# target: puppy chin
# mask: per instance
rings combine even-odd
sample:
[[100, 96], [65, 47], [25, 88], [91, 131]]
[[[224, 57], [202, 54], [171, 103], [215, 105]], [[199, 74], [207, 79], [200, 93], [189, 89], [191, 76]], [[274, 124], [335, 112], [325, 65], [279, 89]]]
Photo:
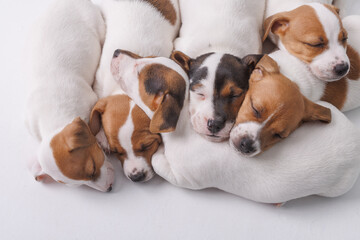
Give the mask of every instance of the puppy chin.
[[213, 142], [222, 142], [228, 139], [229, 137], [230, 136], [224, 137], [213, 135], [209, 135], [198, 133], [207, 140]]

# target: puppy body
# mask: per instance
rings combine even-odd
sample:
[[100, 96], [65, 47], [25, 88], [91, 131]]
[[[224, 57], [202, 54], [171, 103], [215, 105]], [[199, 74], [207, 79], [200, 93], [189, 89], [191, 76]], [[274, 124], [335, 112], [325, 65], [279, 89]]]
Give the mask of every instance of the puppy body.
[[[97, 102], [97, 97], [92, 89], [95, 73], [100, 57], [102, 44], [105, 32], [105, 26], [99, 10], [90, 1], [84, 0], [75, 1], [66, 0], [55, 3], [38, 25], [34, 33], [34, 38], [31, 43], [29, 67], [31, 84], [31, 90], [27, 106], [27, 126], [30, 132], [41, 144], [38, 154], [38, 161], [32, 167], [33, 173], [38, 179], [47, 174], [56, 180], [69, 185], [75, 185], [86, 184], [102, 191], [108, 191], [113, 181], [113, 172], [111, 164], [107, 162], [103, 153], [96, 143], [95, 138], [91, 133], [87, 125], [92, 107]], [[71, 162], [71, 158], [77, 158], [76, 164]]]
[[342, 111], [348, 111], [356, 108], [360, 106], [360, 98], [359, 94], [360, 90], [360, 59], [359, 55], [360, 47], [358, 41], [355, 40], [360, 38], [360, 28], [357, 26], [360, 20], [360, 16], [349, 16], [344, 19], [344, 24], [349, 30], [349, 40], [348, 38], [349, 45], [348, 50], [351, 68], [348, 75], [340, 80], [333, 82], [326, 82], [319, 79], [312, 73], [306, 64], [286, 51], [280, 50], [274, 52], [268, 55], [276, 61], [280, 68], [280, 72], [298, 85], [303, 95], [312, 101], [324, 100], [331, 103]]
[[142, 56], [160, 56], [169, 57], [173, 49], [173, 41], [178, 33], [180, 22], [178, 0], [163, 0], [159, 1], [147, 0], [136, 0], [124, 1], [104, 0], [101, 4], [101, 8], [106, 24], [106, 37], [100, 62], [99, 68], [96, 74], [96, 80], [94, 86], [94, 90], [100, 98], [116, 94], [122, 94], [121, 90], [114, 81], [110, 71], [110, 65], [115, 49], [122, 49], [130, 51]]
[[183, 52], [192, 58], [195, 58], [205, 53], [214, 52], [226, 53], [241, 57], [247, 54], [261, 53], [261, 40], [262, 24], [265, 6], [265, 0], [254, 1], [250, 0], [241, 1], [233, 0], [224, 1], [212, 0], [199, 0], [195, 1], [187, 0], [179, 0], [182, 24], [179, 37], [175, 41], [175, 49]]
[[[187, 100], [189, 83], [186, 74], [177, 66], [165, 59], [142, 59], [134, 60], [125, 55], [120, 55], [117, 64], [113, 66], [113, 73], [116, 80], [137, 105], [143, 108], [153, 124], [157, 124], [160, 116], [166, 117], [166, 113], [178, 108], [167, 104], [166, 94], [160, 107], [151, 109], [149, 103], [161, 92], [153, 91], [147, 91], [143, 84], [151, 86], [154, 79], [141, 77], [147, 74], [134, 75], [134, 70], [142, 72], [160, 63], [167, 65], [169, 71], [175, 71], [183, 77], [177, 79], [177, 86], [185, 84], [184, 100], [175, 129], [171, 132], [163, 132], [162, 136], [164, 144], [153, 156], [152, 162], [155, 172], [171, 183], [178, 186], [193, 189], [200, 189], [214, 187], [255, 201], [269, 203], [277, 203], [314, 194], [331, 197], [339, 196], [350, 189], [358, 177], [360, 161], [357, 160], [360, 153], [360, 139], [358, 131], [346, 117], [334, 107], [327, 103], [320, 103], [332, 109], [333, 121], [328, 125], [310, 123], [296, 131], [290, 138], [259, 156], [254, 158], [247, 158], [240, 155], [232, 149], [228, 143], [214, 143], [206, 140], [192, 129], [188, 114], [189, 104]], [[165, 93], [173, 95], [169, 88], [165, 90], [161, 88]], [[168, 72], [162, 72], [163, 76], [158, 79], [164, 79]], [[160, 127], [165, 124], [160, 120]]]

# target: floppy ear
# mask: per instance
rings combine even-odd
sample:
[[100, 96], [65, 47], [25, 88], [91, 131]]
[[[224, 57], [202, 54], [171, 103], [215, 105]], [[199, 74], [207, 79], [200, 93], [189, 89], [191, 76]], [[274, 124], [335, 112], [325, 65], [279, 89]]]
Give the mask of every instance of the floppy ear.
[[173, 51], [170, 57], [170, 59], [172, 59], [174, 61], [184, 69], [187, 74], [189, 72], [192, 59], [182, 52], [180, 51]]
[[257, 64], [261, 59], [264, 55], [265, 54], [252, 54], [248, 55], [243, 58], [242, 57], [242, 62], [246, 64], [247, 65], [248, 65], [250, 72], [251, 73], [255, 68], [255, 67]]
[[256, 66], [256, 68], [258, 68], [262, 70], [263, 72], [268, 73], [279, 73], [279, 67], [277, 63], [270, 57], [268, 55], [264, 55], [261, 59]]
[[278, 35], [282, 35], [285, 33], [289, 26], [289, 19], [286, 15], [288, 14], [285, 12], [280, 12], [282, 13], [278, 13], [267, 18], [264, 22], [264, 31], [263, 42], [266, 39], [270, 32], [270, 31], [275, 34]]
[[89, 126], [91, 131], [94, 136], [100, 131], [101, 125], [101, 115], [104, 113], [106, 105], [106, 100], [104, 99], [100, 99], [94, 106], [90, 115], [90, 121]]
[[182, 107], [179, 103], [174, 97], [169, 94], [165, 94], [162, 99], [161, 102], [153, 116], [150, 123], [150, 131], [153, 133], [162, 133], [171, 132], [175, 130], [179, 117]]
[[95, 143], [95, 138], [92, 134], [88, 126], [84, 121], [79, 118], [81, 117], [77, 117], [72, 123], [68, 125], [69, 129], [69, 134], [65, 136], [65, 142], [66, 144], [69, 148], [69, 152], [71, 152], [77, 149], [87, 147]]
[[324, 107], [309, 100], [304, 97], [305, 110], [305, 114], [303, 120], [306, 121], [320, 121], [326, 123], [330, 123], [331, 121], [331, 110], [328, 108]]

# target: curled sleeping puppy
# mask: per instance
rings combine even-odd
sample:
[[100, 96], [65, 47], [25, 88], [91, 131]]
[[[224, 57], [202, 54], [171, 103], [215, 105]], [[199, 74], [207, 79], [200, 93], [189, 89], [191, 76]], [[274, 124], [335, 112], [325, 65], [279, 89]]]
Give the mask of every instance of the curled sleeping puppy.
[[37, 160], [31, 164], [31, 170], [38, 182], [48, 176], [59, 182], [71, 186], [86, 185], [101, 191], [110, 191], [114, 178], [114, 171], [90, 130], [87, 124], [92, 107], [97, 102], [97, 97], [92, 88], [93, 83], [101, 52], [101, 45], [104, 39], [105, 27], [100, 11], [88, 0], [65, 0], [55, 2], [33, 32], [34, 38], [30, 46], [30, 56], [29, 62], [31, 89], [27, 105], [27, 126], [31, 134], [41, 143], [38, 151]]
[[240, 57], [253, 53], [261, 53], [261, 47], [262, 25], [265, 7], [265, 0], [241, 0], [243, 1], [233, 0], [222, 1], [216, 0], [179, 0], [181, 15], [181, 21], [182, 23], [179, 36], [174, 43], [175, 49], [184, 53], [192, 58], [211, 52], [228, 53]]
[[106, 139], [100, 142], [103, 148], [110, 152], [115, 154], [122, 164], [124, 172], [127, 178], [134, 182], [140, 182], [149, 180], [154, 176], [154, 172], [152, 168], [151, 161], [152, 156], [157, 150], [161, 142], [161, 135], [149, 132], [150, 120], [146, 114], [126, 95], [119, 94], [100, 99], [93, 108], [90, 119], [90, 128], [95, 135], [99, 132], [102, 123]]
[[279, 37], [279, 43], [281, 50], [269, 55], [279, 64], [282, 73], [290, 79], [298, 84], [303, 94], [311, 100], [316, 101], [320, 99], [331, 103], [341, 110], [346, 111], [353, 109], [360, 106], [360, 99], [359, 95], [360, 87], [360, 67], [359, 46], [360, 30], [359, 17], [355, 16], [347, 17], [342, 22], [335, 9], [331, 6], [320, 4], [313, 4], [300, 7], [290, 12], [279, 13], [269, 18], [265, 21], [265, 27], [269, 33], [271, 31]]
[[230, 139], [230, 145], [235, 149], [245, 156], [252, 157], [268, 149], [281, 140], [287, 137], [304, 122], [317, 120], [329, 123], [331, 120], [331, 113], [329, 109], [314, 103], [303, 96], [296, 84], [280, 73], [277, 63], [266, 54], [260, 61], [253, 72], [250, 79], [249, 88], [244, 101], [238, 113], [235, 125], [231, 132]]
[[[192, 129], [188, 114], [189, 109], [188, 96], [189, 81], [186, 74], [180, 66], [166, 58], [133, 58], [128, 54], [120, 53], [112, 65], [112, 72], [115, 79], [134, 102], [141, 107], [150, 119], [150, 131], [155, 132], [160, 132], [164, 143], [153, 156], [152, 163], [155, 172], [171, 183], [180, 187], [199, 189], [214, 187], [255, 201], [269, 203], [278, 203], [314, 194], [330, 197], [338, 196], [347, 192], [353, 185], [359, 174], [360, 162], [358, 158], [360, 151], [360, 135], [356, 127], [340, 112], [330, 104], [322, 102], [324, 106], [332, 110], [332, 122], [328, 124], [308, 123], [293, 133], [291, 138], [285, 140], [255, 158], [246, 158], [234, 151], [227, 142], [216, 143], [206, 140]], [[153, 78], [151, 72], [157, 72], [157, 77]]]
[[248, 81], [251, 73], [257, 63], [263, 55], [248, 55], [242, 59], [229, 54], [213, 53], [208, 53], [193, 59], [181, 52], [175, 51], [170, 57], [175, 61], [187, 72], [190, 80], [190, 118], [193, 129], [202, 136], [211, 141], [219, 142], [228, 139], [239, 109], [242, 103], [248, 88]]
[[[125, 94], [114, 80], [110, 70], [111, 60], [117, 56], [115, 50], [119, 48], [130, 50], [133, 57], [138, 58], [137, 54], [145, 56], [160, 56], [169, 57], [173, 49], [173, 42], [178, 33], [180, 22], [178, 0], [163, 0], [159, 1], [149, 0], [140, 0], [120, 1], [106, 0], [101, 3], [101, 7], [105, 20], [107, 28], [106, 39], [104, 45], [99, 67], [94, 85], [94, 90], [100, 98], [105, 98], [109, 105], [113, 106], [114, 104], [109, 102], [116, 100], [107, 96], [121, 94]], [[140, 159], [134, 152], [134, 156], [130, 155], [136, 146], [127, 145], [123, 142], [120, 142], [121, 147], [127, 154], [123, 156], [118, 156], [122, 161], [125, 174], [128, 178], [134, 181], [145, 181], [150, 179], [154, 175], [151, 165], [151, 151], [145, 150], [150, 153], [147, 158]], [[106, 143], [111, 134], [114, 134], [120, 130], [122, 134], [126, 130], [128, 135], [122, 137], [130, 139], [133, 129], [127, 125], [109, 129], [112, 126], [118, 125], [118, 120], [115, 118], [107, 118], [107, 121], [102, 121], [102, 127], [97, 136], [98, 141], [105, 145], [110, 145], [112, 151], [119, 152], [113, 147], [122, 139], [111, 139], [109, 143]], [[106, 107], [106, 115], [115, 115], [119, 114], [119, 109], [115, 107], [110, 108]], [[142, 125], [143, 129], [150, 127]], [[108, 128], [107, 132], [103, 130]], [[128, 115], [134, 119], [132, 115]], [[148, 133], [148, 129], [144, 132]]]
[[114, 81], [109, 67], [116, 49], [122, 49], [127, 50], [142, 56], [158, 56], [169, 57], [173, 49], [173, 42], [178, 33], [179, 29], [180, 21], [178, 4], [178, 0], [163, 0], [159, 1], [151, 0], [134, 0], [124, 1], [104, 0], [101, 4], [101, 8], [106, 24], [106, 36], [99, 67], [94, 85], [94, 90], [100, 98], [122, 93], [118, 86]]

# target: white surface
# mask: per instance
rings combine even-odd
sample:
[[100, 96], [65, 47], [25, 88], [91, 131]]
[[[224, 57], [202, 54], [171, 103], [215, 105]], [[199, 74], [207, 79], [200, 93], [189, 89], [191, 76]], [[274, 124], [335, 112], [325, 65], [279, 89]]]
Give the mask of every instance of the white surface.
[[[224, 239], [360, 239], [360, 180], [350, 192], [341, 197], [332, 199], [317, 197], [309, 197], [292, 201], [279, 209], [269, 205], [256, 203], [213, 189], [198, 191], [193, 191], [174, 187], [158, 177], [145, 184], [135, 184], [126, 179], [122, 172], [120, 164], [113, 160], [117, 170], [116, 183], [111, 193], [101, 193], [86, 187], [76, 188], [69, 188], [58, 183], [42, 184], [35, 182], [29, 174], [26, 167], [26, 161], [35, 155], [36, 146], [24, 127], [23, 120], [27, 79], [23, 72], [23, 59], [26, 53], [25, 43], [28, 35], [29, 28], [39, 14], [45, 10], [49, 0], [0, 0], [0, 27], [1, 33], [0, 42], [1, 98], [0, 143], [2, 154], [0, 162], [0, 238], [5, 240], [12, 239], [67, 239]], [[360, 128], [360, 109], [347, 114]]]

